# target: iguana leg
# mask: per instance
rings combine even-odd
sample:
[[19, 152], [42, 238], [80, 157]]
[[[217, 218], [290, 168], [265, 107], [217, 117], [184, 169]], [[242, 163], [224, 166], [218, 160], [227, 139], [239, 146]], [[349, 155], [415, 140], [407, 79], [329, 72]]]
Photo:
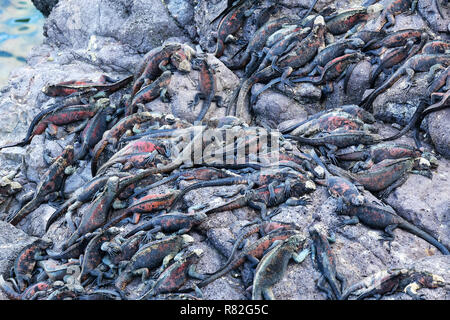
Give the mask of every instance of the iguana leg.
[[322, 274], [317, 283], [317, 288], [322, 291], [326, 293], [327, 297], [327, 299], [332, 300], [333, 300], [333, 296], [334, 296], [331, 290], [332, 289], [327, 288], [326, 284], [326, 280], [324, 276]]
[[418, 0], [413, 0], [411, 4], [410, 10], [409, 14], [414, 14], [416, 10], [417, 6]]
[[338, 228], [342, 227], [346, 225], [354, 225], [359, 223], [359, 218], [355, 216], [356, 217], [354, 217], [350, 219], [343, 220], [340, 224], [337, 225]]
[[421, 288], [420, 284], [416, 283], [418, 282], [414, 282], [405, 287], [404, 292], [408, 294], [410, 296], [415, 300], [424, 300], [425, 298], [423, 294], [419, 294], [418, 295], [417, 290]]
[[430, 179], [432, 179], [432, 173], [428, 170], [411, 170], [410, 173], [417, 174], [424, 176]]
[[384, 231], [385, 233], [386, 234], [382, 235], [382, 240], [385, 241], [389, 241], [389, 242], [393, 241], [395, 237], [393, 233], [393, 230], [397, 228], [398, 225], [396, 224], [392, 224], [387, 226]]
[[402, 177], [396, 181], [384, 190], [380, 192], [379, 192], [378, 196], [379, 195], [381, 199], [386, 198], [387, 198], [390, 193], [396, 188], [400, 186], [405, 183], [408, 178], [408, 177], [407, 173], [406, 175]]
[[313, 242], [311, 242], [310, 247], [311, 259], [314, 267], [317, 269], [317, 264], [316, 255], [317, 253], [316, 248]]
[[342, 275], [336, 272], [335, 276], [338, 281], [340, 281], [341, 285], [341, 292], [344, 292], [344, 290], [347, 286], [346, 278], [342, 276]]
[[188, 275], [193, 278], [196, 279], [200, 280], [204, 280], [209, 276], [196, 272], [196, 267], [195, 265], [191, 265], [188, 270]]
[[160, 92], [160, 98], [162, 102], [167, 103], [171, 102], [171, 98], [168, 93], [167, 87], [163, 88]]
[[259, 261], [258, 259], [251, 255], [246, 255], [246, 258], [247, 260], [254, 269], [257, 265], [258, 265]]
[[290, 206], [304, 206], [308, 204], [308, 202], [311, 202], [305, 197], [298, 198], [292, 197], [288, 199], [287, 199], [285, 203], [285, 205]]
[[276, 300], [271, 287], [266, 288], [262, 289], [262, 293], [263, 297], [267, 300]]
[[386, 18], [387, 21], [381, 29], [381, 31], [387, 31], [385, 30], [389, 28], [394, 25], [395, 25], [395, 18], [393, 14], [387, 14], [385, 18]]
[[300, 252], [298, 254], [294, 252], [292, 255], [292, 259], [297, 263], [302, 263], [310, 253], [312, 251], [308, 248], [304, 249]]
[[141, 276], [141, 280], [142, 282], [146, 282], [146, 281], [149, 277], [150, 272], [148, 268], [139, 268], [141, 269], [137, 269], [131, 272], [135, 276]]
[[278, 240], [274, 241], [264, 252], [263, 255], [264, 255], [268, 252], [274, 248], [278, 245], [282, 243], [284, 241], [280, 240]]
[[259, 211], [261, 215], [262, 220], [264, 221], [268, 220], [267, 213], [267, 207], [265, 203], [261, 202], [249, 201], [248, 204], [250, 207], [254, 209]]
[[212, 100], [212, 102], [215, 102], [217, 107], [217, 108], [221, 108], [225, 107], [224, 103], [223, 102], [223, 98], [220, 96], [216, 95]]
[[73, 233], [77, 228], [73, 222], [72, 217], [72, 211], [70, 210], [68, 210], [65, 215], [65, 220], [67, 225], [71, 231]]
[[164, 72], [170, 69], [169, 60], [170, 59], [164, 59], [158, 66], [160, 70]]
[[191, 110], [195, 108], [198, 104], [200, 101], [200, 99], [205, 99], [205, 95], [201, 93], [197, 93], [192, 101], [188, 103], [188, 107], [190, 111]]
[[153, 238], [153, 234], [161, 231], [161, 226], [157, 226], [152, 229], [148, 231], [147, 232], [142, 239], [146, 242], [148, 242], [152, 240]]

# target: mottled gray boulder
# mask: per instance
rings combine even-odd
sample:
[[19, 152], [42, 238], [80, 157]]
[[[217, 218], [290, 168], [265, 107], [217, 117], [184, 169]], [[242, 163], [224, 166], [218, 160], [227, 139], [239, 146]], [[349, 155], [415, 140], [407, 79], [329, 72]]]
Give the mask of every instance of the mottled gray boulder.
[[443, 109], [445, 110], [438, 111], [431, 114], [427, 117], [428, 121], [428, 131], [432, 141], [437, 151], [446, 158], [450, 159], [450, 109]]
[[196, 29], [194, 23], [194, 5], [195, 1], [189, 0], [165, 0], [163, 2], [172, 18], [174, 18], [178, 25], [185, 30], [189, 34], [191, 38], [195, 38], [197, 34], [196, 33]]
[[[424, 19], [426, 19], [433, 31], [437, 32], [441, 32], [445, 33], [448, 32], [447, 28], [448, 20], [450, 16], [450, 10], [448, 4], [444, 5], [445, 1], [437, 0], [424, 0], [418, 2], [418, 7], [417, 5], [418, 10]], [[441, 17], [435, 5], [438, 5], [444, 17]]]
[[[255, 114], [257, 123], [263, 123], [268, 125], [273, 128], [276, 128], [279, 123], [291, 119], [296, 119], [301, 120], [306, 119], [307, 113], [303, 105], [283, 94], [275, 92], [272, 90], [267, 90], [258, 96], [256, 103], [252, 107], [253, 113]], [[253, 85], [252, 91], [253, 93], [263, 87], [261, 84]]]
[[338, 92], [346, 98], [340, 100], [345, 100], [347, 104], [359, 104], [364, 93], [369, 87], [369, 79], [372, 68], [372, 66], [368, 60], [362, 60], [356, 65], [352, 72], [347, 85], [346, 92]]
[[184, 33], [169, 15], [162, 1], [158, 0], [131, 1], [117, 0], [112, 1], [96, 0], [85, 0], [77, 1], [70, 0], [60, 3], [52, 12], [45, 23], [45, 31], [49, 41], [63, 47], [76, 48], [88, 48], [91, 44], [92, 38], [111, 38], [140, 52], [144, 53], [157, 46], [161, 45], [164, 40], [172, 36], [177, 36]]
[[[414, 224], [422, 228], [448, 247], [450, 246], [450, 232], [449, 228], [450, 206], [450, 200], [448, 196], [450, 193], [450, 175], [449, 171], [450, 167], [450, 162], [442, 158], [439, 162], [439, 166], [433, 174], [433, 178], [431, 180], [423, 176], [415, 174], [409, 174], [408, 179], [403, 185], [395, 189], [388, 198], [386, 202], [394, 208], [398, 214]], [[438, 250], [430, 245], [430, 251], [435, 252]]]
[[390, 123], [394, 122], [405, 126], [411, 118], [419, 104], [419, 99], [427, 95], [427, 88], [426, 73], [417, 73], [411, 83], [408, 83], [406, 76], [401, 78], [383, 93], [377, 96], [377, 98], [372, 103], [374, 116], [378, 119]]

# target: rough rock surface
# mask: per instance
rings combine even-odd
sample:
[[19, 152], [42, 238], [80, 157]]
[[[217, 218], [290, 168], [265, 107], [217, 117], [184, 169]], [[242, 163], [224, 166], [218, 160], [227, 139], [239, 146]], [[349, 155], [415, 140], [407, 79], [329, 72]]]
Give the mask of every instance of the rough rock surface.
[[[0, 145], [16, 142], [25, 136], [28, 126], [35, 115], [55, 101], [42, 93], [42, 88], [48, 84], [77, 79], [97, 80], [104, 73], [114, 78], [121, 78], [133, 73], [145, 53], [164, 42], [174, 40], [188, 43], [207, 53], [207, 62], [214, 67], [217, 81], [217, 94], [223, 97], [224, 103], [239, 83], [239, 72], [234, 73], [223, 64], [240, 48], [235, 44], [228, 45], [223, 58], [217, 59], [211, 54], [215, 49], [215, 41], [211, 34], [218, 24], [208, 24], [226, 5], [226, 1], [150, 0], [76, 0], [65, 0], [58, 3], [50, 13], [45, 25], [46, 41], [29, 55], [26, 66], [11, 73], [8, 85], [0, 89], [0, 109], [2, 113], [0, 129]], [[336, 227], [344, 218], [335, 213], [337, 203], [321, 185], [309, 197], [312, 202], [305, 206], [283, 207], [276, 220], [294, 222], [304, 230], [314, 224], [321, 224], [327, 231], [336, 233], [336, 241], [332, 246], [338, 270], [351, 284], [375, 272], [391, 267], [415, 266], [440, 275], [449, 282], [450, 260], [425, 241], [402, 230], [396, 229], [394, 241], [390, 245], [379, 241], [381, 232], [362, 225]], [[256, 125], [268, 124], [272, 128], [287, 120], [301, 120], [318, 111], [343, 104], [358, 103], [368, 87], [368, 76], [372, 67], [368, 61], [361, 61], [354, 70], [349, 82], [348, 94], [344, 94], [343, 81], [335, 85], [335, 92], [327, 97], [322, 94], [320, 87], [309, 84], [302, 84], [285, 90], [280, 86], [264, 92], [253, 107]], [[401, 216], [429, 232], [446, 245], [450, 247], [449, 218], [449, 177], [450, 161], [440, 158], [431, 180], [419, 175], [411, 174], [405, 184], [395, 190], [386, 201]], [[19, 183], [23, 189], [0, 202], [0, 218], [19, 209], [19, 200], [34, 190], [47, 166], [43, 156], [46, 151], [54, 157], [76, 137], [60, 128], [61, 139], [52, 140], [48, 135], [36, 136], [28, 146], [0, 150], [0, 164], [5, 171], [19, 170], [13, 180]], [[232, 246], [229, 241], [234, 239], [242, 226], [258, 217], [258, 212], [248, 207], [212, 215], [191, 234], [196, 241], [192, 248], [201, 248], [204, 252], [196, 270], [204, 274], [214, 272], [226, 261]], [[43, 228], [48, 218], [55, 209], [45, 202], [16, 227], [0, 220], [0, 274], [6, 275], [18, 252], [37, 237], [49, 238], [57, 245], [53, 250], [58, 251], [62, 242], [72, 233], [61, 218], [45, 233]], [[425, 74], [417, 74], [412, 87], [407, 90], [404, 77], [374, 101], [374, 108], [379, 132], [388, 137], [398, 131], [381, 121], [405, 125], [413, 113], [420, 97], [426, 91]], [[316, 283], [320, 276], [309, 257], [301, 264], [290, 263], [284, 278], [272, 288], [276, 299], [326, 299], [325, 294], [317, 289]], [[186, 107], [198, 90], [198, 71], [192, 70], [188, 75], [175, 71], [168, 91], [172, 99], [170, 103], [163, 103], [159, 99], [146, 104], [146, 110], [172, 113], [177, 117], [193, 122], [202, 102], [192, 111]], [[242, 273], [232, 272], [203, 289], [204, 299], [247, 299], [249, 268], [247, 264]], [[428, 28], [424, 15], [435, 33], [440, 34], [446, 30], [446, 26], [427, 4], [432, 1], [419, 2], [419, 14], [397, 16], [394, 31], [409, 28]], [[428, 130], [436, 150], [448, 158], [448, 110], [428, 116]], [[237, 186], [220, 188], [210, 188], [192, 191], [183, 198], [183, 208], [202, 203], [212, 206], [226, 201], [213, 193], [218, 191], [234, 192]], [[79, 169], [66, 180], [64, 192], [67, 197], [91, 177], [89, 164], [81, 163]], [[283, 0], [281, 9], [275, 16], [286, 14], [296, 15], [305, 11], [312, 1]], [[362, 1], [339, 1], [319, 0], [316, 9], [321, 10], [327, 7], [345, 9], [360, 5]], [[445, 287], [434, 290], [421, 289], [427, 299], [450, 299]], [[248, 41], [254, 30], [253, 20], [249, 20], [236, 36]], [[223, 115], [225, 111], [213, 102], [205, 120]], [[411, 299], [406, 294], [398, 293], [385, 299]], [[414, 145], [409, 134], [397, 141]], [[376, 28], [379, 21], [375, 19], [365, 26], [369, 29]], [[75, 218], [79, 218], [88, 204], [79, 209]], [[128, 289], [136, 289], [140, 283], [137, 279]], [[125, 231], [131, 230], [134, 226], [121, 227]], [[164, 186], [154, 192], [169, 190]], [[253, 89], [253, 93], [262, 86], [257, 84]], [[434, 150], [430, 145], [425, 144], [426, 150]], [[111, 98], [117, 104], [117, 95]], [[181, 187], [188, 185], [182, 181]]]
[[438, 152], [442, 155], [448, 159], [450, 159], [450, 124], [448, 120], [450, 119], [450, 109], [443, 110], [433, 113], [428, 116], [428, 131], [431, 139]]

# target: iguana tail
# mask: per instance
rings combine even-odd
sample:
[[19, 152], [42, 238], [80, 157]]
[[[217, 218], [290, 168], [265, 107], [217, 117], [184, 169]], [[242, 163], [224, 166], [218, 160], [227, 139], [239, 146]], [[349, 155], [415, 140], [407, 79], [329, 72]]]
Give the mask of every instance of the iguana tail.
[[423, 239], [433, 245], [437, 248], [445, 255], [449, 255], [450, 253], [448, 249], [441, 243], [433, 237], [426, 232], [417, 227], [410, 223], [405, 220], [406, 221], [399, 222], [398, 227], [411, 233]]

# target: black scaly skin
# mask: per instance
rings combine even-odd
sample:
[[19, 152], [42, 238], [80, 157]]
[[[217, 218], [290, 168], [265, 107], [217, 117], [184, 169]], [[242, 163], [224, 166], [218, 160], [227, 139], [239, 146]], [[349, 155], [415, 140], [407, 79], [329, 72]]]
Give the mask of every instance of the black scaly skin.
[[94, 236], [98, 235], [99, 232], [96, 231], [91, 233], [86, 234], [75, 242], [75, 243], [59, 253], [53, 252], [47, 249], [47, 256], [52, 259], [57, 260], [68, 260], [72, 258], [74, 259], [77, 258], [84, 253], [85, 249], [89, 242]]
[[356, 186], [353, 183], [346, 179], [338, 176], [331, 175], [324, 163], [320, 159], [314, 151], [312, 151], [311, 154], [316, 163], [324, 169], [325, 173], [327, 189], [331, 196], [337, 197], [339, 202], [339, 206], [348, 204], [352, 204], [356, 206], [364, 204], [364, 197], [360, 193]]
[[283, 240], [287, 239], [292, 236], [299, 234], [299, 231], [293, 230], [277, 230], [270, 233], [245, 247], [230, 263], [222, 268], [217, 272], [212, 275], [206, 279], [197, 284], [197, 288], [201, 288], [216, 280], [220, 278], [232, 270], [238, 267], [244, 263], [248, 259], [252, 257], [257, 259], [262, 257], [264, 252], [277, 240]]
[[418, 271], [414, 269], [410, 269], [390, 268], [392, 269], [383, 270], [371, 275], [356, 283], [348, 287], [341, 297], [343, 301], [352, 295], [356, 295], [358, 300], [373, 296], [377, 299], [381, 298], [385, 295], [389, 295], [398, 292], [404, 292], [416, 300], [424, 298], [416, 291], [424, 287], [432, 289], [435, 288], [445, 286], [445, 281], [441, 276], [425, 271]]
[[336, 13], [330, 16], [325, 17], [325, 21], [327, 26], [327, 29], [331, 34], [336, 35], [344, 34], [350, 30], [356, 25], [368, 20], [369, 15], [367, 9], [368, 8], [358, 8], [356, 9], [351, 9]]
[[290, 76], [302, 76], [307, 74], [314, 70], [314, 68], [320, 67], [324, 67], [328, 62], [347, 53], [353, 50], [357, 50], [363, 47], [364, 41], [358, 38], [352, 38], [348, 39], [343, 39], [329, 45], [319, 52], [311, 63], [307, 66], [303, 68], [294, 71]]
[[[270, 216], [267, 211], [267, 208], [279, 205], [284, 203], [291, 197], [298, 197], [315, 190], [315, 184], [311, 181], [295, 181], [287, 180], [286, 182], [275, 186], [271, 184], [254, 189], [249, 190], [243, 195], [223, 204], [213, 208], [205, 210], [204, 213], [208, 214], [241, 208], [245, 206], [249, 206], [254, 209], [260, 211], [262, 220], [267, 220]], [[300, 204], [305, 205], [306, 201], [301, 200]]]
[[295, 235], [283, 241], [276, 246], [274, 242], [274, 247], [265, 254], [256, 267], [252, 290], [252, 300], [262, 300], [263, 297], [267, 299], [274, 300], [275, 298], [272, 292], [271, 287], [282, 279], [286, 272], [289, 260], [294, 259], [297, 263], [301, 263], [307, 256], [303, 254], [297, 254], [297, 252], [303, 245], [305, 238], [303, 235], [299, 234], [300, 235]]
[[265, 45], [267, 40], [273, 33], [282, 28], [283, 25], [289, 23], [293, 22], [293, 19], [286, 17], [281, 17], [281, 18], [269, 21], [257, 30], [250, 40], [250, 41], [245, 51], [240, 58], [238, 63], [234, 65], [230, 65], [227, 67], [231, 70], [234, 70], [244, 68], [247, 64], [246, 72], [248, 75], [247, 69], [249, 70], [253, 69], [253, 66], [257, 61], [261, 52]]
[[370, 80], [371, 87], [374, 83], [379, 74], [387, 69], [391, 68], [398, 64], [400, 65], [403, 61], [408, 59], [418, 53], [428, 41], [429, 37], [427, 33], [423, 33], [420, 38], [420, 43], [415, 45], [413, 40], [408, 40], [406, 44], [402, 47], [393, 49], [382, 58], [380, 64], [377, 68], [372, 74]]
[[38, 208], [41, 203], [45, 201], [46, 197], [52, 193], [57, 192], [63, 187], [66, 178], [65, 169], [73, 163], [74, 159], [74, 149], [72, 145], [68, 145], [61, 154], [54, 161], [43, 175], [37, 187], [33, 197], [29, 202], [18, 211], [12, 214], [7, 217], [7, 222], [15, 225], [18, 223], [30, 213], [34, 210]]
[[248, 15], [248, 9], [249, 11], [254, 4], [250, 1], [245, 1], [233, 7], [228, 14], [226, 14], [220, 22], [217, 29], [217, 40], [216, 49], [214, 55], [218, 58], [222, 56], [225, 49], [225, 42], [227, 41], [228, 37], [237, 32], [241, 27], [244, 22], [244, 18]]
[[391, 242], [394, 238], [393, 230], [398, 227], [423, 239], [437, 248], [445, 255], [450, 255], [449, 250], [437, 240], [426, 232], [415, 226], [404, 219], [397, 215], [393, 209], [387, 206], [379, 206], [379, 205], [367, 203], [361, 206], [350, 206], [338, 214], [350, 216], [354, 218], [343, 222], [343, 224], [355, 224], [359, 222], [369, 227], [384, 230], [386, 234], [382, 237]]
[[[328, 62], [323, 69], [320, 76], [312, 77], [303, 77], [290, 80], [295, 83], [300, 82], [310, 82], [314, 84], [321, 84], [326, 83], [330, 86], [332, 85], [332, 81], [338, 78], [344, 74], [349, 66], [354, 64], [363, 59], [363, 55], [358, 52], [347, 54], [340, 57], [334, 59]], [[328, 92], [332, 92], [332, 87], [326, 91]]]
[[146, 231], [150, 230], [150, 233], [153, 233], [161, 231], [165, 233], [171, 233], [175, 232], [178, 234], [182, 234], [188, 232], [191, 228], [205, 220], [208, 217], [204, 214], [200, 212], [193, 214], [171, 213], [163, 214], [159, 215], [152, 218], [148, 221], [132, 230], [125, 235], [127, 238], [135, 234], [140, 231]]
[[204, 251], [200, 249], [186, 253], [178, 259], [170, 266], [164, 270], [148, 291], [138, 298], [138, 300], [145, 300], [156, 295], [175, 291], [185, 284], [188, 281], [189, 277], [202, 280], [206, 277], [195, 272], [195, 267]]
[[[92, 200], [99, 190], [103, 188], [108, 180], [111, 176], [104, 175], [106, 176], [101, 176], [95, 177], [86, 183], [71, 195], [71, 197], [67, 200], [54, 212], [52, 214], [47, 221], [45, 231], [47, 231], [54, 222], [71, 207], [74, 206], [78, 207], [87, 202]], [[130, 176], [129, 174], [115, 173], [115, 175], [122, 177]]]
[[274, 171], [268, 170], [270, 171], [263, 171], [252, 174], [241, 176], [225, 178], [195, 183], [185, 188], [178, 194], [176, 198], [173, 202], [168, 211], [170, 212], [186, 193], [196, 189], [209, 187], [220, 186], [243, 184], [248, 184], [250, 190], [254, 186], [261, 186], [266, 185], [270, 183], [277, 182], [282, 183], [288, 178], [298, 178], [302, 180], [301, 176], [289, 170], [278, 170]]
[[200, 99], [204, 100], [201, 110], [197, 117], [195, 121], [202, 121], [210, 107], [211, 103], [215, 101], [217, 103], [217, 107], [222, 107], [222, 97], [215, 95], [216, 89], [216, 81], [215, 76], [211, 68], [208, 64], [205, 59], [196, 59], [192, 61], [192, 68], [196, 70], [200, 71], [199, 80], [199, 86], [200, 92], [196, 94], [193, 101], [189, 103], [189, 108], [192, 109], [198, 104]]
[[100, 232], [90, 240], [85, 250], [83, 259], [81, 273], [79, 277], [80, 283], [84, 283], [91, 276], [97, 276], [97, 285], [99, 285], [102, 277], [102, 273], [96, 270], [96, 267], [102, 262], [103, 254], [101, 247], [104, 242], [108, 242], [121, 231], [117, 228], [110, 228], [107, 230]]
[[278, 126], [279, 131], [284, 134], [292, 131], [306, 123], [317, 119], [328, 113], [337, 112], [344, 112], [358, 119], [360, 119], [366, 123], [374, 123], [375, 119], [372, 114], [368, 112], [356, 105], [345, 105], [331, 109], [322, 111], [315, 114], [302, 121], [286, 127], [282, 127]]
[[38, 239], [29, 245], [25, 246], [19, 253], [16, 258], [14, 262], [12, 270], [14, 271], [15, 278], [17, 281], [20, 292], [23, 292], [29, 283], [31, 279], [32, 273], [35, 267], [38, 260], [44, 260], [44, 250], [48, 248], [53, 242], [46, 240], [42, 239]]
[[[302, 32], [294, 33], [294, 41], [284, 48], [285, 51], [279, 53], [280, 56], [273, 55], [271, 59], [269, 56], [270, 52], [266, 55], [267, 61], [272, 61], [271, 65], [261, 69], [264, 64], [261, 64], [257, 72], [243, 82], [240, 88], [236, 103], [235, 116], [241, 116], [244, 112], [248, 103], [247, 96], [251, 88], [256, 83], [271, 80], [281, 75], [283, 80], [289, 76], [295, 68], [301, 67], [313, 59], [321, 47], [324, 47], [324, 40], [325, 24], [322, 17], [320, 16], [315, 19], [313, 28], [309, 34], [305, 35]], [[229, 111], [234, 101], [234, 95], [228, 104]], [[288, 42], [289, 36], [287, 39], [283, 39], [282, 42]], [[288, 47], [292, 47], [287, 51]]]
[[90, 203], [83, 215], [77, 229], [72, 234], [64, 245], [64, 249], [74, 244], [77, 240], [77, 239], [94, 230], [103, 226], [107, 222], [111, 206], [118, 193], [119, 183], [119, 179], [116, 175], [108, 179], [102, 193]]
[[297, 136], [289, 135], [282, 135], [286, 138], [294, 140], [304, 144], [308, 144], [314, 146], [333, 145], [340, 148], [344, 148], [352, 145], [365, 144], [375, 144], [381, 141], [381, 137], [377, 135], [371, 134], [364, 131], [350, 130], [346, 132], [332, 132], [329, 134], [322, 137], [314, 138], [305, 138]]
[[[327, 237], [322, 234], [313, 226], [309, 231], [312, 242], [311, 245], [311, 259], [315, 262], [316, 268], [320, 271], [322, 275], [317, 284], [318, 288], [326, 293], [328, 299], [341, 299], [341, 290], [345, 285], [345, 278], [338, 273], [336, 269], [336, 259], [328, 242]], [[331, 290], [328, 289], [324, 284], [324, 280], [326, 280], [330, 286]], [[338, 279], [341, 284], [340, 289], [338, 283]]]
[[390, 77], [383, 84], [378, 87], [365, 98], [361, 101], [360, 106], [369, 111], [373, 110], [372, 109], [372, 104], [376, 97], [388, 89], [404, 75], [408, 74], [408, 83], [411, 83], [411, 79], [415, 72], [428, 72], [432, 66], [439, 64], [445, 67], [450, 66], [450, 56], [445, 54], [419, 54], [421, 55], [416, 55], [410, 58]]

